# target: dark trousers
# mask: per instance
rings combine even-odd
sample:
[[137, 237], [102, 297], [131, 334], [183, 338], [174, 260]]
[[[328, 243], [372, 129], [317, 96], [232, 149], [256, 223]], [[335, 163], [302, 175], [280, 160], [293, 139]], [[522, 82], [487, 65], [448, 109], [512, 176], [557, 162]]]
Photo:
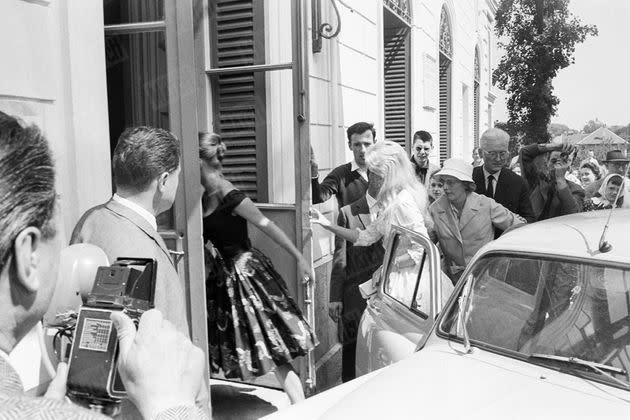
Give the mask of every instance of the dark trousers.
[[352, 284], [344, 290], [343, 301], [343, 308], [341, 320], [339, 327], [340, 329], [340, 341], [342, 345], [342, 381], [346, 382], [356, 378], [355, 366], [356, 362], [356, 347], [358, 331], [361, 318], [366, 306], [366, 302], [361, 296], [358, 288], [358, 284]]

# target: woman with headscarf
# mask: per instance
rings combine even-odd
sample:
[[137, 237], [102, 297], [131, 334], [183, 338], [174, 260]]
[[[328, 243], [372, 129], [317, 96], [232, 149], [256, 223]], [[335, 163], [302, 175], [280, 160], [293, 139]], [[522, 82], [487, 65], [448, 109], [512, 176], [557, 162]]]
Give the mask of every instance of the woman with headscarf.
[[616, 208], [621, 207], [624, 201], [624, 178], [617, 174], [609, 174], [604, 179], [598, 191], [589, 199], [584, 202], [584, 211], [589, 211], [607, 209], [611, 209], [614, 202]]
[[505, 230], [517, 224], [527, 222], [518, 215], [513, 213], [491, 198], [475, 193], [476, 185], [472, 177], [473, 166], [460, 159], [449, 159], [444, 162], [442, 170], [436, 174], [442, 181], [444, 189], [444, 194], [430, 206], [429, 211], [434, 222], [435, 228], [433, 236], [439, 243], [444, 256], [445, 271], [455, 285], [466, 265], [472, 257], [481, 247], [494, 239], [495, 228]]
[[211, 367], [216, 373], [220, 369], [227, 378], [249, 379], [273, 371], [292, 403], [304, 400], [304, 394], [300, 380], [290, 363], [293, 358], [305, 355], [318, 344], [312, 330], [289, 293], [284, 281], [264, 254], [252, 246], [248, 237], [247, 222], [257, 227], [294, 257], [303, 276], [314, 279], [312, 268], [284, 232], [262, 214], [250, 199], [222, 176], [222, 162], [226, 149], [219, 135], [212, 133], [200, 133], [199, 140], [200, 148], [201, 182], [204, 188], [203, 204], [203, 238], [217, 248], [213, 255], [206, 254], [208, 276], [206, 280]]

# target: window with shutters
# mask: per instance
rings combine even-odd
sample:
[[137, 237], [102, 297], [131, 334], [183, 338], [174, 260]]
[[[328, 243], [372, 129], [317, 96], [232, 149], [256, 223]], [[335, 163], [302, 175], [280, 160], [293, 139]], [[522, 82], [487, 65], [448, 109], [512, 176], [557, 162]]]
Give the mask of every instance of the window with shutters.
[[261, 72], [248, 71], [247, 67], [265, 63], [264, 2], [253, 0], [213, 0], [209, 2], [211, 54], [211, 66], [216, 69], [242, 67], [244, 72], [229, 72], [211, 75], [212, 102], [214, 131], [220, 134], [227, 147], [227, 151], [223, 164], [223, 173], [236, 187], [247, 194], [253, 201], [266, 202], [268, 197], [267, 176], [267, 148], [265, 74]]
[[448, 14], [445, 7], [443, 6], [440, 19], [439, 40], [439, 139], [439, 152], [440, 164], [451, 156], [451, 137], [450, 122], [451, 118], [450, 114], [451, 106], [450, 100], [451, 92], [451, 71], [453, 50], [451, 26]]
[[480, 131], [480, 71], [479, 48], [477, 47], [475, 48], [474, 63], [474, 71], [473, 114], [474, 122], [473, 120], [474, 134], [474, 146], [477, 147], [479, 146]]
[[387, 1], [384, 8], [384, 29], [383, 34], [384, 44], [384, 110], [385, 124], [384, 131], [385, 139], [397, 142], [408, 151], [410, 150], [410, 131], [409, 62], [409, 39], [410, 29], [405, 17], [395, 12], [400, 9], [387, 7]]

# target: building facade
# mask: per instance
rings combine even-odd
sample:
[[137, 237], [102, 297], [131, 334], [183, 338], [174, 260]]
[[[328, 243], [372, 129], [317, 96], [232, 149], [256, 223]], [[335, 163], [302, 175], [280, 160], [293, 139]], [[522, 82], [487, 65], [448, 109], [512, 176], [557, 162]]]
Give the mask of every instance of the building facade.
[[[355, 121], [374, 122], [378, 139], [395, 140], [409, 150], [412, 132], [422, 129], [430, 132], [435, 140], [434, 162], [453, 156], [468, 159], [481, 131], [491, 126], [495, 92], [490, 79], [496, 58], [493, 21], [497, 0], [7, 0], [0, 3], [0, 34], [5, 41], [0, 48], [5, 65], [0, 70], [0, 110], [38, 124], [48, 136], [57, 160], [63, 224], [60, 230], [67, 238], [83, 211], [108, 199], [113, 192], [109, 157], [123, 128], [134, 125], [154, 125], [172, 130], [183, 141], [182, 176], [174, 209], [159, 218], [159, 229], [172, 251], [187, 292], [193, 341], [205, 349], [206, 329], [197, 132], [210, 130], [221, 134], [229, 149], [224, 164], [226, 176], [258, 203], [260, 209], [280, 226], [314, 262], [318, 279], [314, 287], [304, 287], [288, 254], [251, 228], [254, 244], [268, 254], [315, 325], [321, 343], [310, 359], [298, 362], [303, 379], [315, 390], [323, 390], [338, 381], [340, 352], [335, 325], [327, 317], [328, 287], [332, 255], [332, 237], [320, 230], [312, 230], [307, 216], [310, 200], [309, 145], [313, 148], [323, 178], [330, 169], [351, 159], [344, 130]], [[333, 219], [336, 205], [330, 202], [318, 206]]]

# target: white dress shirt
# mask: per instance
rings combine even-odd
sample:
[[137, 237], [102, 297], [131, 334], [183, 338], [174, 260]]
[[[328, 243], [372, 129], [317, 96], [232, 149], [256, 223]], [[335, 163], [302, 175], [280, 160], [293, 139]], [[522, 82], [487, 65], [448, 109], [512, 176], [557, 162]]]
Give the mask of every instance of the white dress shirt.
[[356, 160], [353, 159], [351, 163], [351, 172], [356, 171], [367, 181], [368, 179], [367, 174], [367, 170], [365, 169], [360, 168], [356, 161]]
[[143, 218], [157, 231], [157, 224], [155, 216], [145, 209], [137, 204], [118, 195], [114, 194], [112, 198], [113, 200], [135, 212]]
[[494, 173], [491, 173], [486, 170], [485, 166], [483, 166], [484, 179], [486, 190], [488, 189], [488, 178], [491, 174], [494, 177], [493, 186], [492, 196], [494, 197], [496, 191], [496, 187], [501, 173], [501, 170], [498, 171]]

